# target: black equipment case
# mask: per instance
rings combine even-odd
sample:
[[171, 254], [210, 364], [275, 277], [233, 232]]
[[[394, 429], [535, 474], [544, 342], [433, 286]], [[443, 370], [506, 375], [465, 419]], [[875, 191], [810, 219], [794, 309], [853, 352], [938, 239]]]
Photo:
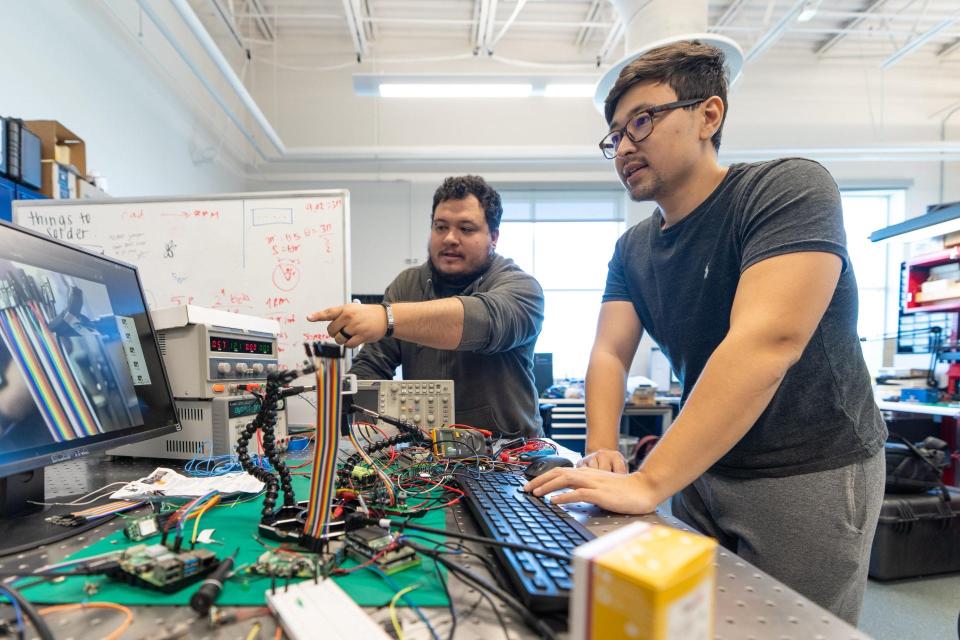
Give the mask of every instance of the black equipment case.
[[960, 493], [952, 489], [946, 497], [944, 490], [933, 490], [927, 493], [911, 494], [891, 494], [885, 495], [871, 552], [868, 577], [879, 580], [889, 580], [960, 571]]

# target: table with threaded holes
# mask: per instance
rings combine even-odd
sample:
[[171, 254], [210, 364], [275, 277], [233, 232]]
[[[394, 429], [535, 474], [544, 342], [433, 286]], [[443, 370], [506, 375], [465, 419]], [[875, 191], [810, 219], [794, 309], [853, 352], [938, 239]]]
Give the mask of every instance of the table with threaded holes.
[[[717, 577], [715, 639], [720, 640], [851, 640], [869, 637], [730, 552], [720, 549], [716, 557]], [[183, 638], [221, 640], [247, 637], [255, 624], [261, 625], [257, 638], [273, 638], [277, 623], [267, 614], [214, 629], [187, 607], [134, 607], [134, 623], [121, 637], [127, 639]], [[82, 494], [114, 481], [128, 480], [150, 472], [157, 466], [157, 461], [105, 461], [101, 458], [58, 465], [47, 469], [47, 497]], [[458, 617], [456, 640], [494, 640], [505, 636], [489, 602], [475, 590], [452, 578], [449, 583]], [[58, 561], [93, 542], [116, 532], [123, 522], [117, 519], [71, 539], [14, 556], [0, 557], [0, 571], [28, 570]], [[90, 640], [102, 638], [119, 624], [123, 616], [115, 612], [97, 609], [53, 614], [48, 621], [57, 640]], [[688, 526], [669, 516], [654, 515], [631, 517], [611, 514], [587, 505], [576, 505], [567, 509], [598, 536], [637, 520], [670, 525], [689, 530]], [[406, 638], [417, 639], [432, 637], [426, 626], [410, 609], [398, 608], [398, 615]], [[509, 608], [494, 600], [512, 639], [536, 637]], [[447, 608], [424, 608], [423, 612], [441, 638], [448, 638], [451, 619]], [[454, 506], [448, 516], [448, 530], [476, 533], [477, 529], [464, 507]], [[387, 607], [368, 610], [369, 614], [393, 634]], [[489, 575], [481, 563], [475, 560], [463, 563], [479, 573]], [[485, 553], [478, 545], [469, 543], [470, 548]], [[31, 628], [26, 638], [36, 637]], [[237, 611], [241, 608], [229, 607], [226, 611]]]

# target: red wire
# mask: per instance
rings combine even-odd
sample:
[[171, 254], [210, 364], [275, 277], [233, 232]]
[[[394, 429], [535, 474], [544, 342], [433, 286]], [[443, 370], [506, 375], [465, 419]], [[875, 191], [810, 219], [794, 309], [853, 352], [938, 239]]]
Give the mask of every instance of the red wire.
[[344, 569], [340, 568], [334, 569], [332, 573], [336, 575], [345, 575], [369, 566], [387, 553], [396, 549], [397, 545], [394, 543], [389, 545], [364, 562], [348, 569]]

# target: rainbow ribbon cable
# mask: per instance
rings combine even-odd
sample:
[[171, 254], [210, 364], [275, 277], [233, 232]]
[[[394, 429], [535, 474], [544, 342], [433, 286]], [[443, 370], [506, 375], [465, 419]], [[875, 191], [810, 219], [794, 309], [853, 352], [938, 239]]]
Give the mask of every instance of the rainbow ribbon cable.
[[103, 433], [102, 426], [89, 404], [89, 400], [82, 392], [68, 364], [67, 359], [36, 301], [29, 302], [0, 309], [0, 334], [7, 349], [23, 374], [29, 390], [53, 440], [57, 442]]
[[304, 537], [314, 546], [319, 545], [329, 532], [332, 506], [335, 494], [336, 464], [339, 436], [338, 429], [342, 403], [341, 380], [341, 368], [342, 350], [338, 345], [314, 344], [314, 355], [320, 359], [316, 369], [317, 393], [317, 411], [316, 438], [310, 494], [303, 532]]

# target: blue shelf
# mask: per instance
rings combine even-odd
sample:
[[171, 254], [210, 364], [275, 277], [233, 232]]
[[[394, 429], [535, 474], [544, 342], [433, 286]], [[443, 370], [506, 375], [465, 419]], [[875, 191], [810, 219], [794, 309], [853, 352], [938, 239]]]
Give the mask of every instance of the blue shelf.
[[39, 192], [4, 178], [0, 178], [0, 219], [10, 222], [12, 222], [12, 200], [20, 200], [47, 199], [44, 195]]

